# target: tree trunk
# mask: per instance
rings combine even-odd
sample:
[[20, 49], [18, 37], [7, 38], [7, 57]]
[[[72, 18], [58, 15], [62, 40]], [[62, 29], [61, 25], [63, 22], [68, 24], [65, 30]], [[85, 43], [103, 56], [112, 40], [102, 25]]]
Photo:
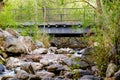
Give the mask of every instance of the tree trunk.
[[101, 0], [96, 0], [97, 8], [98, 11], [101, 15], [103, 13], [102, 8]]
[[0, 2], [0, 12], [2, 10], [4, 3], [2, 2]]

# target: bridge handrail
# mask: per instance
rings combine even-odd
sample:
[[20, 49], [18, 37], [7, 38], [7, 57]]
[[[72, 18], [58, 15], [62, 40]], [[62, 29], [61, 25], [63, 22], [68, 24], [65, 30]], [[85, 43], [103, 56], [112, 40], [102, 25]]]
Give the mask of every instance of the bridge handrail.
[[[90, 18], [94, 17], [93, 18], [93, 23], [95, 19], [95, 14], [93, 10], [94, 9], [88, 8], [46, 8], [46, 14], [44, 14], [44, 9], [39, 8], [38, 11], [38, 13], [36, 14], [35, 12], [31, 12], [35, 10], [32, 8], [28, 9], [30, 10], [24, 9], [15, 9], [13, 10], [15, 14], [18, 13], [16, 17], [15, 15], [16, 20], [19, 22], [20, 21], [21, 23], [23, 19], [24, 20], [26, 18], [28, 18], [28, 20], [34, 20], [35, 19], [35, 15], [39, 15], [38, 16], [38, 20], [37, 18], [38, 22], [44, 22], [42, 21], [48, 22], [57, 21], [61, 22], [67, 20], [67, 21], [70, 20], [71, 22], [71, 20], [75, 21], [75, 18], [77, 22], [78, 20], [81, 21], [82, 19], [82, 22], [85, 21], [87, 15], [91, 16], [89, 15], [93, 16], [91, 17]], [[84, 11], [81, 13], [75, 13], [76, 11], [80, 12], [82, 10]], [[46, 15], [46, 19], [44, 21], [43, 19], [44, 15]], [[70, 12], [72, 9], [74, 13], [70, 13]], [[87, 13], [87, 10], [90, 10], [92, 10], [88, 12], [90, 13]], [[29, 15], [28, 13], [27, 10], [28, 11], [30, 11]], [[26, 11], [26, 12], [25, 14], [24, 11]]]

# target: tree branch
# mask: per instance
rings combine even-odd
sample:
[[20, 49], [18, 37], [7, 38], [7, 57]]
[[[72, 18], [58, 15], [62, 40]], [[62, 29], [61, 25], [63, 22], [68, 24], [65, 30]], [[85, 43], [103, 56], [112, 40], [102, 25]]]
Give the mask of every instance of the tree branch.
[[97, 10], [96, 7], [89, 2], [85, 0], [83, 1], [88, 4], [90, 6], [96, 10]]

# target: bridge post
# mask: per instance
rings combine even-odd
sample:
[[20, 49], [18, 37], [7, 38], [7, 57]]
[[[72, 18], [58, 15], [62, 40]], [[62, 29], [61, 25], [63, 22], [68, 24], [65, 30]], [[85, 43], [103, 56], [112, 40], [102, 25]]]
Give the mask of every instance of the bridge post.
[[60, 14], [60, 20], [62, 23], [62, 18], [63, 14]]

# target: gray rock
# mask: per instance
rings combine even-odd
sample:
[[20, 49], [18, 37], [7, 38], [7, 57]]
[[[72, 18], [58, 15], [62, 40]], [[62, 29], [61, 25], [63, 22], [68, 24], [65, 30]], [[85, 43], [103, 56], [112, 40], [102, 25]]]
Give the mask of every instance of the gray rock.
[[42, 64], [45, 66], [50, 64], [52, 62], [48, 60], [50, 59], [41, 59], [40, 62]]
[[74, 53], [73, 49], [67, 48], [61, 48], [57, 50], [57, 53], [60, 54], [73, 54]]
[[59, 64], [53, 64], [47, 67], [47, 71], [52, 72], [57, 72], [57, 73], [61, 71], [65, 70], [63, 66]]
[[51, 47], [48, 49], [48, 53], [46, 54], [55, 54], [57, 49], [57, 47]]
[[77, 80], [99, 80], [101, 79], [92, 75], [86, 75], [84, 76]]
[[26, 55], [22, 57], [23, 62], [24, 61], [28, 61], [39, 62], [40, 60], [41, 58], [42, 60], [42, 56], [39, 54], [29, 54], [31, 55]]
[[81, 68], [85, 69], [89, 67], [90, 67], [90, 65], [84, 61], [82, 61], [78, 58], [79, 59], [75, 58], [77, 59], [64, 59], [62, 60], [62, 64], [69, 65], [67, 66], [72, 66], [74, 68]]
[[115, 80], [119, 80], [120, 78], [120, 70], [119, 70], [114, 74], [113, 78], [114, 76]]
[[55, 80], [65, 80], [64, 77], [59, 76], [54, 79]]
[[34, 50], [35, 49], [35, 45], [34, 42], [30, 36], [21, 37], [23, 36], [19, 37], [21, 40], [21, 41], [26, 49], [28, 53], [29, 52], [30, 52]]
[[34, 54], [45, 54], [49, 51], [45, 48], [38, 48], [40, 49], [36, 49], [31, 53]]
[[35, 43], [35, 47], [38, 49], [39, 48], [43, 48], [44, 46], [45, 45], [41, 42], [40, 41], [36, 41]]
[[41, 80], [54, 80], [54, 78], [44, 78]]
[[41, 70], [43, 68], [43, 64], [36, 62], [32, 62], [31, 64], [35, 72], [36, 71]]
[[54, 54], [45, 54], [44, 56], [43, 54], [41, 61], [40, 59], [40, 63], [42, 63], [44, 65], [48, 65], [52, 63], [57, 63], [58, 61], [58, 55]]
[[64, 75], [65, 78], [72, 79], [73, 77], [73, 73], [71, 72], [66, 72]]
[[23, 80], [27, 80], [29, 78], [29, 74], [25, 71], [23, 70], [21, 70], [17, 72], [16, 77], [19, 79]]
[[7, 36], [9, 37], [6, 37], [5, 41], [7, 45], [5, 49], [6, 51], [7, 52], [12, 53], [16, 53], [13, 55], [23, 53], [27, 53], [26, 49], [22, 42], [21, 43], [20, 39], [15, 38], [11, 36]]
[[4, 32], [0, 27], [0, 38], [5, 38]]
[[91, 68], [93, 75], [98, 76], [100, 71], [99, 70], [96, 66], [92, 66]]
[[34, 70], [31, 62], [23, 62], [21, 65], [21, 69], [27, 72], [27, 73], [34, 74], [35, 74], [35, 70]]
[[113, 75], [117, 69], [117, 66], [113, 63], [111, 62], [108, 66], [106, 72], [106, 77], [110, 77], [113, 76]]
[[86, 75], [93, 75], [92, 72], [93, 71], [88, 70], [76, 69], [74, 70], [73, 71], [78, 78], [83, 76]]
[[28, 80], [41, 80], [41, 78], [35, 75], [30, 75]]
[[55, 74], [51, 72], [45, 71], [44, 70], [42, 71], [36, 72], [36, 75], [43, 79], [46, 78], [51, 78], [55, 76]]
[[5, 30], [5, 31], [9, 32], [11, 35], [17, 38], [21, 35], [16, 31], [12, 29], [8, 28]]
[[19, 67], [21, 64], [21, 60], [17, 59], [19, 58], [10, 57], [7, 62], [6, 67], [9, 69]]

